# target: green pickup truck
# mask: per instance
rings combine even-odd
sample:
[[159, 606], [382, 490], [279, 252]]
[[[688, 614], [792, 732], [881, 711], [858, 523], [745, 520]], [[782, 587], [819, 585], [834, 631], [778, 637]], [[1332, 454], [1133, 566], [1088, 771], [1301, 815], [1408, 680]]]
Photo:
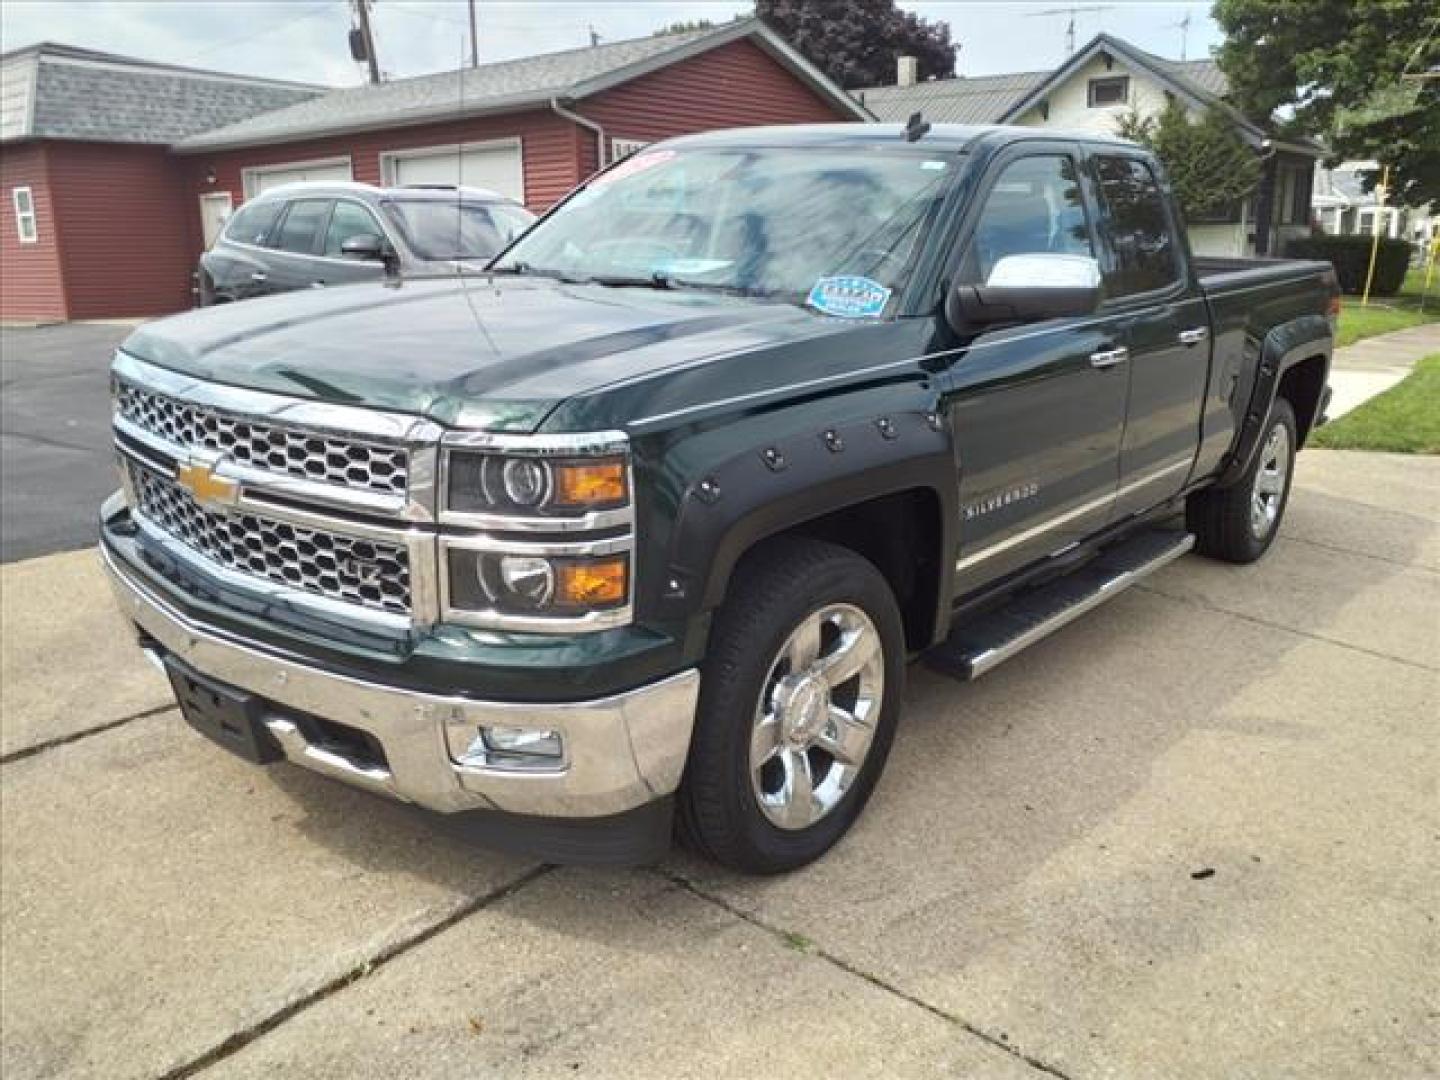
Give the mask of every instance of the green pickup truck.
[[1161, 168], [1134, 144], [1020, 128], [932, 127], [912, 124], [761, 128], [694, 135], [649, 147], [585, 183], [482, 271], [293, 294], [197, 311], [141, 327], [113, 359], [114, 431], [124, 486], [102, 509], [102, 550], [119, 602], [195, 728], [256, 763], [286, 760], [434, 812], [445, 828], [559, 861], [643, 861], [665, 851], [675, 825], [702, 853], [745, 872], [782, 872], [819, 857], [852, 826], [878, 781], [899, 722], [908, 662], [919, 659], [970, 680], [1187, 550], [1244, 563], [1267, 551], [1285, 510], [1294, 456], [1323, 415], [1338, 295], [1327, 264], [1193, 258]]

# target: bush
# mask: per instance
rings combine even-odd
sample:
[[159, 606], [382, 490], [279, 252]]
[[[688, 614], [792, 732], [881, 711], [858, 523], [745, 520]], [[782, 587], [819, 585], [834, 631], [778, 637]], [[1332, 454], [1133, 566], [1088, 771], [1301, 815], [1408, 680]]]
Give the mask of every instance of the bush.
[[[1292, 239], [1285, 250], [1288, 257], [1328, 261], [1334, 266], [1342, 292], [1354, 294], [1363, 293], [1374, 237], [1367, 235], [1325, 236]], [[1371, 291], [1372, 295], [1388, 296], [1396, 294], [1402, 286], [1412, 253], [1412, 245], [1407, 241], [1382, 237], [1379, 242]]]

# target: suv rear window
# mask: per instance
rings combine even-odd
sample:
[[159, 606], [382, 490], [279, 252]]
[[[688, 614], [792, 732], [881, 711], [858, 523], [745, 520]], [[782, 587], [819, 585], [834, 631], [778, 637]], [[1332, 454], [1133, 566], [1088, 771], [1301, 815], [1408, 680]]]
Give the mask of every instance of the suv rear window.
[[297, 200], [291, 204], [280, 226], [279, 234], [270, 246], [289, 252], [304, 254], [315, 254], [332, 205], [331, 200], [319, 199]]
[[226, 238], [232, 241], [259, 246], [265, 245], [268, 237], [285, 205], [282, 200], [253, 201], [242, 206], [231, 219], [225, 231]]

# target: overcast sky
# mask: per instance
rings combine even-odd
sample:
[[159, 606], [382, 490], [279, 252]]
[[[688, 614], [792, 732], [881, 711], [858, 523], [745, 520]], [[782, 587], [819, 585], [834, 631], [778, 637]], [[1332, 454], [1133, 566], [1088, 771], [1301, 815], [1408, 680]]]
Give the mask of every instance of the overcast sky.
[[[335, 85], [352, 85], [363, 81], [363, 69], [349, 59], [345, 37], [352, 22], [348, 0], [0, 0], [0, 51], [48, 40], [178, 64]], [[482, 0], [477, 4], [481, 63], [586, 45], [591, 27], [606, 41], [641, 36], [676, 21], [706, 18], [719, 22], [752, 9], [751, 0], [545, 0], [541, 2]], [[1034, 0], [1030, 2], [975, 2], [968, 0], [902, 0], [900, 6], [928, 19], [948, 21], [960, 48], [956, 71], [968, 75], [1051, 68], [1064, 59], [1067, 15], [1042, 13], [1072, 5], [1072, 0]], [[469, 54], [466, 0], [375, 0], [373, 20], [381, 66], [387, 77], [405, 77], [455, 67]], [[1162, 56], [1180, 57], [1180, 21], [1189, 13], [1188, 57], [1204, 57], [1220, 38], [1205, 3], [1134, 0], [1089, 4], [1074, 0], [1074, 6], [1092, 8], [1076, 15], [1077, 44], [1103, 29]]]

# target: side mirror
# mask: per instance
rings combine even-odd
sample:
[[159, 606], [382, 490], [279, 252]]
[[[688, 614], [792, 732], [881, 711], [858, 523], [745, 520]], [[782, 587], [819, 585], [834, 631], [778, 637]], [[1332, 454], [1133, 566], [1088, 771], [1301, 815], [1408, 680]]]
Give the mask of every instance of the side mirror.
[[359, 233], [346, 238], [341, 245], [341, 254], [346, 257], [369, 261], [385, 261], [388, 254], [384, 239], [376, 233]]
[[1097, 261], [1090, 256], [1044, 253], [1005, 256], [997, 262], [983, 285], [956, 285], [946, 300], [946, 318], [958, 334], [997, 323], [1022, 323], [1053, 318], [1082, 316], [1095, 313], [1103, 297], [1101, 273]]

